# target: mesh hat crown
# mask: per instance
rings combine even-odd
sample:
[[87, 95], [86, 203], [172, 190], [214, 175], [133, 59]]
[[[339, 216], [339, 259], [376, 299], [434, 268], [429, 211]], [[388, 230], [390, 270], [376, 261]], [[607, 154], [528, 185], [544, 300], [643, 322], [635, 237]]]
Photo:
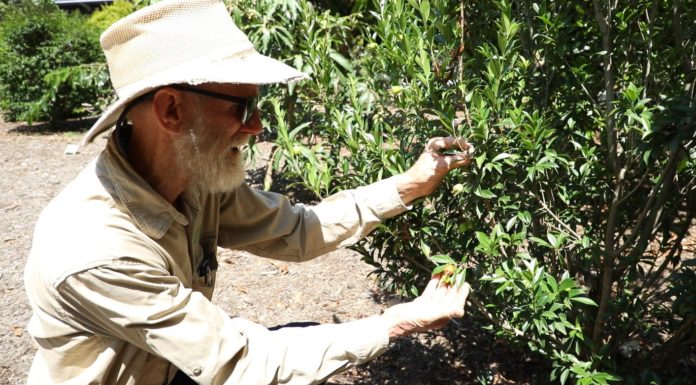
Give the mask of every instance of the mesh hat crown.
[[231, 84], [259, 84], [282, 83], [306, 78], [307, 75], [279, 61], [259, 54], [246, 36], [234, 23], [222, 0], [168, 0], [143, 8], [116, 22], [103, 33], [100, 39], [107, 61], [111, 80], [118, 97], [117, 101], [108, 107], [83, 138], [83, 145], [92, 141], [96, 136], [114, 125], [126, 105], [139, 96], [165, 85], [176, 84], [226, 83]]

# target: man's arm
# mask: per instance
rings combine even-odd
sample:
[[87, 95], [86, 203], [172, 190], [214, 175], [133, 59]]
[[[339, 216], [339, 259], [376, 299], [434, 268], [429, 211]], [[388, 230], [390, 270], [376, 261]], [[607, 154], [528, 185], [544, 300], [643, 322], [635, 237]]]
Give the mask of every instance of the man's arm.
[[402, 202], [396, 187], [396, 178], [392, 177], [357, 189], [343, 191], [333, 195], [312, 206], [292, 205], [286, 197], [279, 194], [254, 190], [245, 185], [241, 186], [232, 193], [223, 197], [219, 209], [219, 234], [218, 243], [221, 247], [246, 250], [260, 256], [297, 262], [307, 260], [345, 246], [353, 244], [364, 237], [385, 219], [403, 212], [408, 209]]
[[122, 265], [94, 268], [68, 277], [58, 288], [60, 301], [70, 320], [92, 333], [126, 341], [141, 349], [166, 359], [200, 384], [315, 384], [347, 368], [370, 360], [386, 350], [389, 338], [442, 326], [451, 318], [462, 316], [468, 288], [452, 288], [440, 285], [434, 279], [419, 299], [411, 303], [401, 304], [389, 309], [382, 315], [342, 324], [321, 325], [304, 328], [288, 328], [272, 331], [243, 319], [231, 318], [199, 293], [184, 288], [178, 280], [162, 271], [139, 263], [128, 262]]
[[[449, 171], [470, 164], [473, 147], [461, 139], [448, 137], [431, 139], [417, 162], [406, 172], [378, 182], [352, 190], [343, 191], [330, 196], [315, 206], [291, 205], [286, 197], [278, 194], [253, 190], [245, 185], [223, 197], [219, 210], [219, 245], [228, 248], [246, 250], [261, 256], [292, 261], [307, 260], [342, 247], [353, 244], [367, 235], [384, 220], [408, 210], [407, 204], [434, 191]], [[454, 155], [444, 155], [439, 152], [451, 149], [458, 150]]]

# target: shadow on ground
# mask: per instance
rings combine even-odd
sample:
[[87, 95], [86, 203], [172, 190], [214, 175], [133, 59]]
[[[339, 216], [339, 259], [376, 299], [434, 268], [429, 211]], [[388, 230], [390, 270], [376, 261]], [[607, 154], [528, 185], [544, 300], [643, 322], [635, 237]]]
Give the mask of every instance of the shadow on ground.
[[30, 135], [47, 135], [64, 132], [85, 132], [96, 122], [97, 118], [84, 118], [78, 119], [55, 122], [37, 122], [30, 125], [28, 124], [17, 124], [8, 131], [11, 133], [23, 134]]
[[359, 376], [354, 385], [382, 384], [401, 385], [475, 384], [529, 384], [535, 381], [535, 373], [547, 373], [549, 368], [544, 368], [541, 360], [530, 359], [529, 355], [497, 342], [491, 332], [483, 329], [472, 320], [464, 318], [438, 332], [424, 333], [418, 336], [400, 339], [393, 343], [385, 354], [374, 361], [355, 370]]

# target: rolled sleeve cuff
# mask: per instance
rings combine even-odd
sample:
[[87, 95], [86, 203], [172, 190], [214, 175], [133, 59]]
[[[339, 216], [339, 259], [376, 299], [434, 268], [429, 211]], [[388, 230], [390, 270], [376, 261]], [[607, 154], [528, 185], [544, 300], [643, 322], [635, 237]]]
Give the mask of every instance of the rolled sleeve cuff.
[[382, 219], [386, 219], [395, 216], [411, 209], [413, 206], [404, 204], [398, 192], [396, 181], [396, 177], [391, 177], [359, 188], [355, 190], [355, 194], [366, 201], [369, 201], [371, 206], [376, 214]]
[[389, 345], [389, 340], [388, 331], [383, 321], [378, 317], [371, 317], [344, 324], [352, 326], [350, 332], [346, 331], [346, 350], [350, 352], [354, 352], [356, 357], [356, 364], [361, 364], [371, 360], [379, 356], [385, 352]]

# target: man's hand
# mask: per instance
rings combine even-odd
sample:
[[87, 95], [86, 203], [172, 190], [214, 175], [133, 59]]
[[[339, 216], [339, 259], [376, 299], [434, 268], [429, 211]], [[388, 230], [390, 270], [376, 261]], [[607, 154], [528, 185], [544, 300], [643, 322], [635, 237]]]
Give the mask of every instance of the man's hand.
[[421, 296], [411, 302], [396, 305], [386, 310], [381, 316], [387, 324], [390, 338], [401, 336], [433, 329], [443, 328], [452, 318], [461, 318], [464, 314], [464, 307], [469, 291], [469, 286], [466, 282], [461, 286], [451, 286], [440, 281], [440, 276], [435, 276], [430, 282]]
[[[447, 137], [431, 138], [416, 163], [408, 170], [397, 177], [397, 188], [402, 200], [406, 205], [421, 197], [431, 194], [439, 185], [448, 172], [457, 168], [470, 165], [474, 151], [474, 147], [461, 138]], [[443, 154], [442, 151], [455, 150], [454, 154]]]

